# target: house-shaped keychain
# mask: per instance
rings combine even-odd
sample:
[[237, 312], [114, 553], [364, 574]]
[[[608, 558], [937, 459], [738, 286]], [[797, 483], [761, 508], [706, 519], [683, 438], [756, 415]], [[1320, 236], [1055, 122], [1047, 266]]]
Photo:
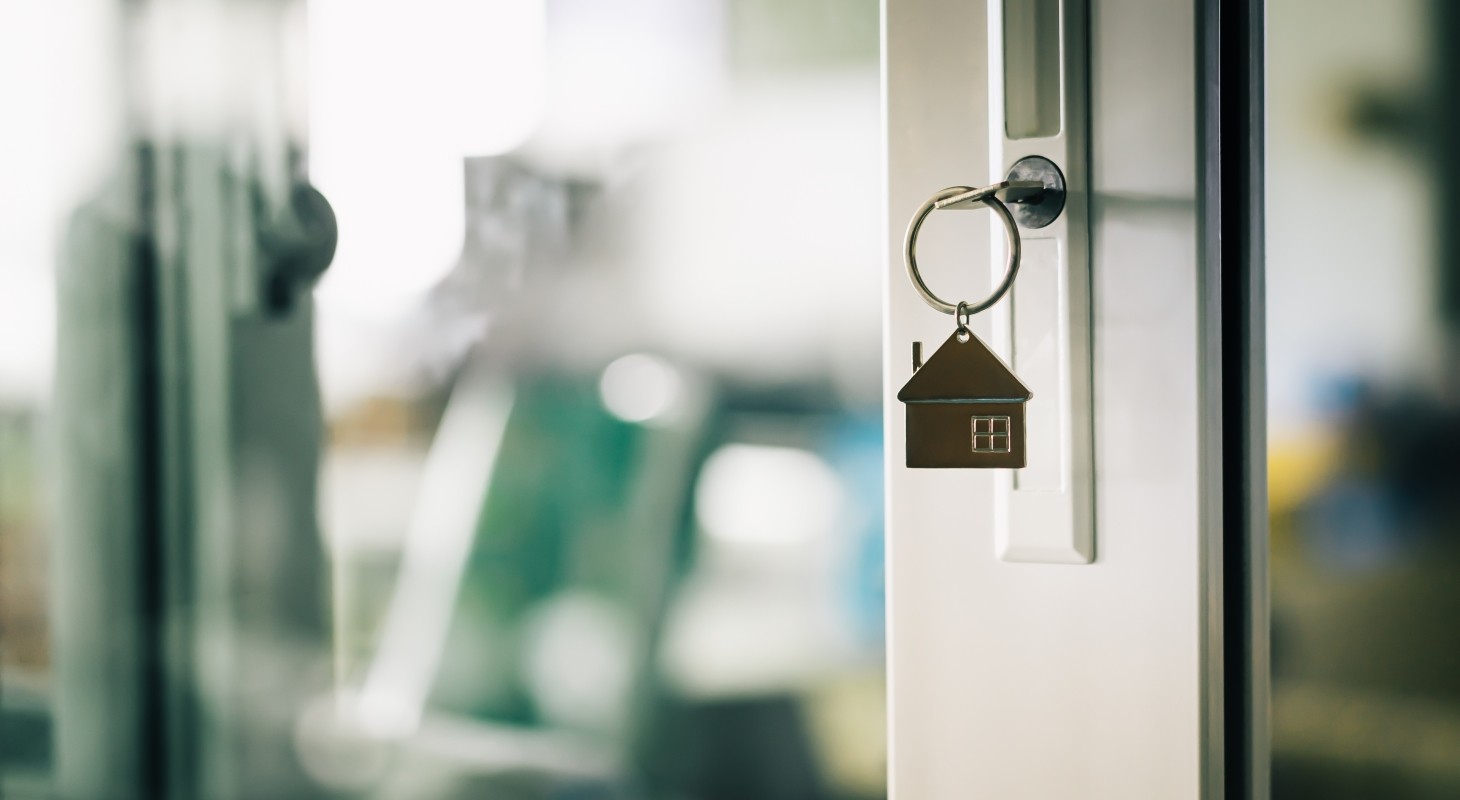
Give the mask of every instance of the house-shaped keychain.
[[955, 332], [924, 365], [919, 363], [920, 343], [914, 343], [914, 374], [897, 395], [906, 405], [906, 466], [918, 468], [1021, 468], [1025, 466], [1025, 405], [1033, 394], [983, 342], [965, 329]]

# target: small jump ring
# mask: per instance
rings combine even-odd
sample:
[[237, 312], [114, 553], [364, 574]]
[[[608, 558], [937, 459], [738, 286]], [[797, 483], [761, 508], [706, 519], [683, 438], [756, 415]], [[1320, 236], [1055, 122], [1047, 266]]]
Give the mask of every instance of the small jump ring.
[[953, 304], [943, 300], [931, 291], [921, 277], [916, 260], [916, 245], [921, 226], [940, 201], [974, 191], [970, 186], [953, 186], [940, 191], [920, 206], [909, 225], [904, 239], [904, 256], [908, 274], [915, 288], [929, 306], [945, 314], [962, 314], [965, 309], [968, 317], [978, 313], [997, 303], [1011, 287], [1019, 269], [1021, 256], [1021, 240], [1015, 221], [1004, 203], [991, 194], [978, 199], [999, 217], [1005, 230], [1007, 247], [1006, 269], [1001, 282], [987, 298], [976, 304], [961, 303]]

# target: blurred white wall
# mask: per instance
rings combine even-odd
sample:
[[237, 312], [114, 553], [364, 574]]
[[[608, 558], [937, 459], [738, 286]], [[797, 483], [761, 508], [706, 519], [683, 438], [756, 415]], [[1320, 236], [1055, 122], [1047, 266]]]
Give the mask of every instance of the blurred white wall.
[[1379, 14], [1368, 0], [1283, 0], [1268, 5], [1268, 73], [1267, 248], [1269, 425], [1275, 437], [1305, 426], [1323, 405], [1322, 388], [1340, 376], [1366, 375], [1389, 381], [1414, 374], [1434, 355], [1437, 327], [1432, 293], [1433, 251], [1431, 199], [1423, 165], [1404, 144], [1364, 140], [1349, 117], [1365, 94], [1397, 103], [1422, 103], [1428, 56], [1420, 44], [1428, 41], [1426, 0], [1391, 0]]
[[55, 301], [54, 270], [63, 228], [70, 212], [109, 178], [117, 148], [124, 143], [122, 75], [112, 66], [119, 61], [119, 43], [113, 35], [119, 11], [110, 0], [9, 0], [0, 6], [0, 152], [0, 270], [0, 403], [43, 405], [49, 396], [54, 352]]

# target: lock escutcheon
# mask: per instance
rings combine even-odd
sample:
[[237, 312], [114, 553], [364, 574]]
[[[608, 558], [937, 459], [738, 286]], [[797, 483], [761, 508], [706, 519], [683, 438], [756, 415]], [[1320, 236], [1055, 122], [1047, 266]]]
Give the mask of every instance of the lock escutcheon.
[[1037, 181], [1044, 187], [1042, 191], [1031, 193], [1027, 198], [1011, 198], [1007, 205], [1019, 227], [1030, 229], [1043, 228], [1054, 222], [1061, 214], [1065, 206], [1066, 190], [1064, 175], [1054, 162], [1042, 156], [1028, 156], [1014, 163], [1010, 168], [1005, 179], [1009, 184]]

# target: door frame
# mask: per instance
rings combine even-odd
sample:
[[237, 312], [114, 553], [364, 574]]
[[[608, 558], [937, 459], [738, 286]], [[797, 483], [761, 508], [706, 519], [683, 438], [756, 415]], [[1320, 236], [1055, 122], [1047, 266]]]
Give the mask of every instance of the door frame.
[[1208, 302], [1218, 306], [1207, 311], [1207, 370], [1219, 377], [1219, 395], [1207, 411], [1208, 507], [1208, 667], [1218, 678], [1209, 681], [1208, 733], [1222, 769], [1208, 778], [1211, 796], [1265, 800], [1270, 794], [1270, 667], [1266, 453], [1264, 164], [1265, 154], [1265, 0], [1200, 0], [1199, 83], [1202, 158], [1201, 243]]
[[[1102, 181], [1128, 193], [1120, 202], [1159, 206], [1186, 236], [1189, 314], [1179, 332], [1194, 369], [1177, 372], [1173, 380], [1195, 379], [1190, 411], [1190, 482], [1182, 486], [1196, 498], [1176, 526], [1190, 549], [1134, 572], [1140, 578], [1165, 579], [1154, 566], [1184, 570], [1177, 580], [1181, 634], [1191, 647], [1177, 662], [1183, 674], [1179, 702], [1194, 712], [1166, 714], [1179, 731], [1152, 723], [1144, 735], [1181, 737], [1180, 765], [1151, 766], [1131, 758], [1125, 770], [1163, 771], [1183, 797], [1265, 799], [1269, 796], [1268, 625], [1263, 269], [1263, 0], [1196, 0], [1188, 4], [1091, 0], [1092, 115], [1104, 128], [1091, 131], [1094, 199]], [[1026, 565], [945, 566], [964, 558], [993, 559], [987, 532], [961, 522], [961, 512], [984, 498], [977, 484], [939, 476], [910, 476], [902, 465], [902, 409], [887, 400], [890, 784], [894, 799], [958, 791], [964, 796], [1018, 796], [1059, 780], [1019, 784], [1013, 761], [1059, 771], [1062, 749], [1040, 754], [1019, 741], [1019, 730], [1000, 740], [969, 718], [974, 710], [1017, 723], [1007, 704], [983, 702], [994, 692], [1033, 691], [1027, 679], [990, 687], [979, 664], [979, 646], [1027, 644], [977, 618], [986, 611], [959, 604], [974, 599], [1006, 601], [1041, 581], [1051, 586], [1085, 579], [1014, 571]], [[907, 376], [907, 340], [931, 338], [938, 316], [910, 302], [901, 262], [901, 231], [918, 200], [943, 186], [994, 181], [979, 150], [984, 4], [926, 0], [884, 0], [882, 5], [888, 201], [885, 339], [886, 396], [891, 398]], [[1096, 108], [1095, 83], [1103, 81], [1104, 97], [1138, 95], [1110, 90], [1116, 75], [1159, 83], [1165, 94], [1148, 98], [1151, 106], [1176, 98], [1180, 103], [1127, 115], [1149, 123], [1154, 113], [1181, 130], [1164, 141], [1184, 143], [1180, 198], [1143, 194], [1141, 182], [1099, 172], [1114, 161], [1097, 158], [1101, 136], [1154, 136], [1150, 130]], [[1102, 352], [1101, 266], [1100, 239], [1106, 239], [1105, 257], [1140, 240], [1140, 229], [1115, 248], [1095, 225], [1097, 373]], [[1077, 744], [1081, 767], [1133, 753], [1092, 736]], [[1148, 531], [1135, 538], [1116, 528], [1108, 538], [1097, 528], [1097, 564], [1087, 567], [1028, 565], [1034, 569], [1105, 569], [1101, 543], [1138, 538], [1137, 547], [1160, 541]], [[1103, 796], [1121, 782], [1101, 772], [1107, 783], [1069, 779], [1057, 789], [1066, 797]], [[1087, 711], [1071, 711], [1066, 719], [1083, 730], [1094, 725]], [[1069, 668], [1108, 680], [1110, 669], [1078, 664]], [[951, 249], [932, 243], [926, 260], [948, 259]], [[1006, 583], [983, 591], [957, 583], [992, 580]], [[1129, 556], [1125, 543], [1111, 550], [1109, 565]], [[1107, 601], [1114, 590], [1105, 586], [1091, 595]], [[1097, 417], [1103, 402], [1097, 374]], [[1144, 72], [1130, 70], [1145, 55]]]

